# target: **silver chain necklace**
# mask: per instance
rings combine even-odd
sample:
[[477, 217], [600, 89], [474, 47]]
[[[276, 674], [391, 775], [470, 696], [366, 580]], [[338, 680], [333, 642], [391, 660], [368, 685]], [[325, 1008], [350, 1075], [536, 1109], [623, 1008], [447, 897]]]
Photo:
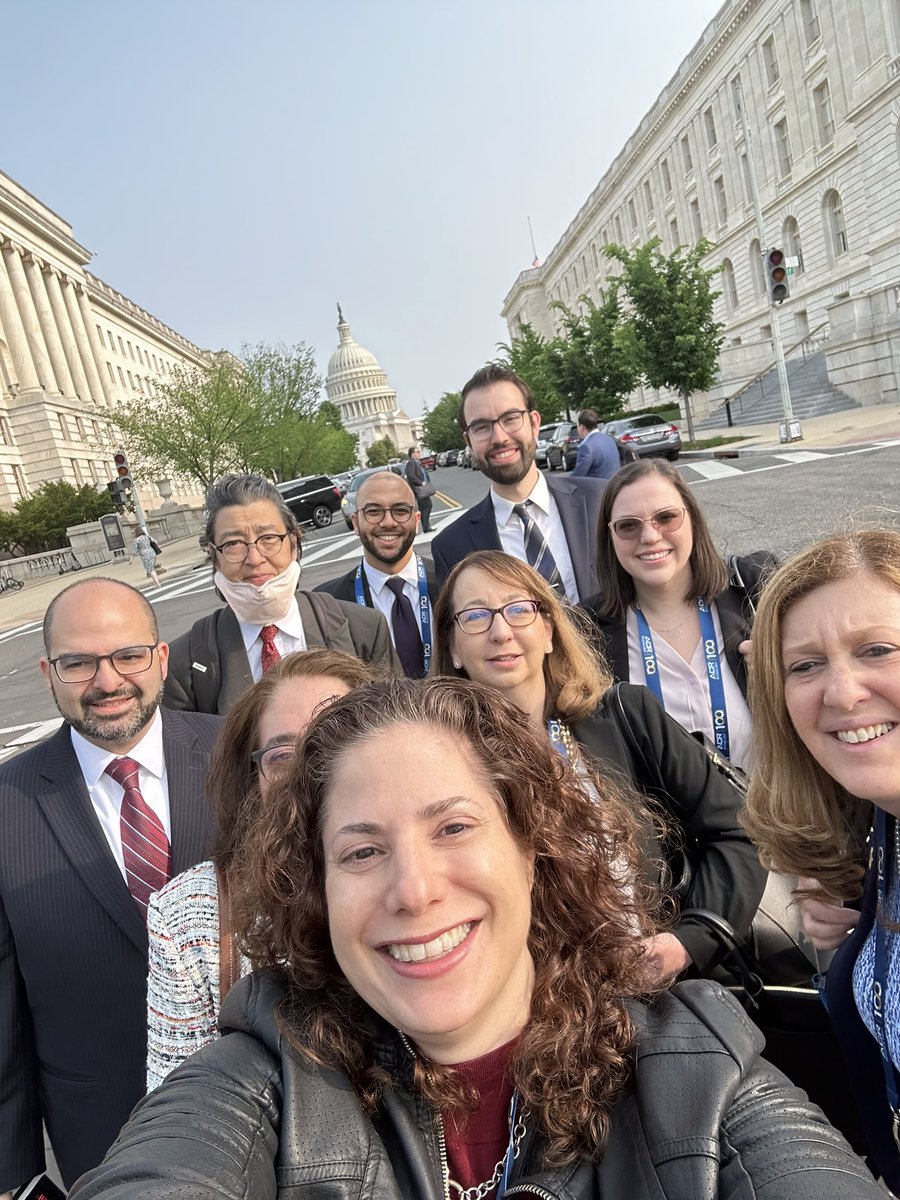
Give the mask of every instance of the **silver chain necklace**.
[[525, 1115], [523, 1111], [518, 1115], [511, 1139], [503, 1158], [497, 1163], [493, 1174], [491, 1178], [481, 1183], [465, 1189], [452, 1178], [448, 1178], [448, 1186], [460, 1200], [483, 1200], [495, 1188], [502, 1178], [511, 1154], [514, 1162], [518, 1156], [521, 1142], [526, 1132]]

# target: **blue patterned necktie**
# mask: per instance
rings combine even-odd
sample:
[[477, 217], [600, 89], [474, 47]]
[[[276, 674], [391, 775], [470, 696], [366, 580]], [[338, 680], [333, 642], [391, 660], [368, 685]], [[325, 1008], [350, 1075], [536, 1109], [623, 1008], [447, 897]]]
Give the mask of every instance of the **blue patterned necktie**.
[[524, 503], [514, 505], [513, 510], [522, 523], [527, 562], [564, 598], [564, 591], [559, 570], [551, 551], [548, 540], [528, 511], [531, 500]]
[[404, 593], [404, 580], [396, 575], [387, 580], [386, 585], [395, 597], [391, 612], [391, 622], [396, 650], [407, 676], [413, 678], [420, 678], [423, 673], [423, 648], [418, 625], [412, 605]]

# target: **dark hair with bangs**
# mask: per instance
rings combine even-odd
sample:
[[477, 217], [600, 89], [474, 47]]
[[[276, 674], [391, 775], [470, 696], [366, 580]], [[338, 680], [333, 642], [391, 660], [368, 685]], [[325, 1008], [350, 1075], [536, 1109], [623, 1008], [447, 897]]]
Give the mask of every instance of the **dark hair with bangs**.
[[679, 494], [691, 523], [693, 544], [690, 556], [691, 580], [685, 601], [693, 601], [703, 598], [708, 605], [726, 588], [728, 579], [724, 561], [714, 545], [711, 533], [693, 492], [678, 470], [667, 461], [655, 458], [643, 458], [622, 467], [607, 483], [602, 496], [597, 526], [597, 572], [600, 594], [595, 604], [598, 615], [609, 620], [623, 621], [636, 595], [633, 578], [621, 565], [616, 555], [613, 543], [614, 534], [609, 526], [615, 501], [623, 488], [649, 477], [657, 476], [671, 484]]

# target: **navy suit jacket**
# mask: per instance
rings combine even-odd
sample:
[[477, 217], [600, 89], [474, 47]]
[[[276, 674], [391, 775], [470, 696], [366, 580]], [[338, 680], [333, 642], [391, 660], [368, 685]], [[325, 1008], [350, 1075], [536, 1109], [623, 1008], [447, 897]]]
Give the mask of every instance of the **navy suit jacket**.
[[618, 471], [621, 465], [619, 450], [614, 438], [600, 430], [583, 439], [578, 449], [576, 463], [568, 478], [583, 477], [591, 477], [606, 480]]
[[[101, 1160], [146, 1089], [146, 981], [148, 953], [147, 930], [98, 822], [71, 741], [68, 725], [0, 767], [0, 1193], [25, 1182], [45, 1168], [41, 1120], [45, 1120], [60, 1170], [67, 1186]], [[205, 794], [205, 780], [210, 750], [222, 720], [218, 717], [162, 711], [163, 737], [170, 806], [173, 875], [208, 857], [212, 826]]]
[[[341, 577], [318, 585], [314, 590], [320, 592], [325, 592], [340, 600], [355, 603], [356, 599], [355, 587], [356, 565], [351, 570]], [[433, 565], [428, 558], [421, 556], [424, 563], [429, 596], [432, 606], [436, 603], [439, 587], [434, 575]], [[362, 577], [363, 592], [367, 607], [373, 608], [371, 593], [365, 570], [363, 570]]]
[[[558, 510], [565, 535], [580, 597], [584, 598], [596, 592], [596, 533], [600, 503], [606, 480], [547, 475], [547, 484]], [[491, 498], [490, 493], [483, 500], [451, 523], [444, 526], [430, 543], [438, 582], [442, 583], [454, 566], [473, 551], [485, 549], [502, 550]]]

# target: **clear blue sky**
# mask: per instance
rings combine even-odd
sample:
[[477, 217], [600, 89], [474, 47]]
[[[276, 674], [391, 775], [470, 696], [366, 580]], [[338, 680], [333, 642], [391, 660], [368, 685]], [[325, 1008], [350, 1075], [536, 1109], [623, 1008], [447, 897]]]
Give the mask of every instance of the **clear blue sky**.
[[531, 215], [539, 254], [546, 255], [720, 5], [716, 0], [346, 0], [5, 0], [2, 19], [5, 113], [0, 140], [0, 168], [71, 223], [77, 240], [94, 252], [92, 271], [202, 346], [238, 350], [243, 342], [303, 341], [314, 347], [322, 373], [337, 341], [335, 302], [340, 301], [357, 340], [376, 354], [410, 415], [463, 383], [507, 335], [498, 310], [516, 275], [532, 261], [526, 218]]

